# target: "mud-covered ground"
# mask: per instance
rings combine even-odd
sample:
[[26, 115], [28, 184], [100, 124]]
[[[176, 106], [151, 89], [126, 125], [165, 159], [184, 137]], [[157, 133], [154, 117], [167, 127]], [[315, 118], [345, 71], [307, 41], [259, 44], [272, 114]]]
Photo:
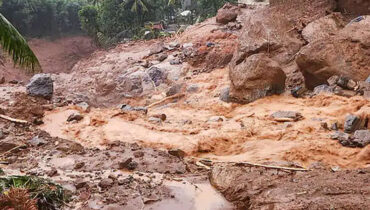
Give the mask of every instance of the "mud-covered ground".
[[[183, 33], [170, 38], [146, 41], [135, 41], [121, 44], [110, 50], [98, 50], [87, 56], [93, 48], [88, 41], [80, 37], [44, 44], [35, 40], [30, 45], [51, 48], [54, 54], [38, 49], [41, 63], [51, 64], [55, 56], [60, 58], [54, 68], [47, 67], [54, 81], [54, 95], [52, 101], [28, 96], [23, 84], [1, 84], [0, 92], [0, 166], [7, 175], [25, 174], [48, 178], [62, 185], [73, 198], [64, 209], [158, 209], [201, 210], [236, 209], [366, 209], [370, 204], [369, 168], [370, 164], [370, 145], [360, 148], [345, 147], [330, 137], [334, 130], [330, 128], [335, 123], [341, 132], [346, 116], [352, 114], [365, 119], [370, 117], [370, 99], [360, 95], [349, 97], [336, 95], [332, 93], [307, 94], [297, 99], [290, 94], [290, 88], [303, 83], [303, 75], [288, 63], [283, 69], [288, 78], [284, 94], [265, 97], [248, 104], [225, 103], [223, 99], [230, 85], [228, 64], [238, 46], [238, 41], [241, 31], [238, 25], [253, 17], [261, 18], [263, 6], [239, 7], [239, 15], [236, 24], [219, 25], [214, 18], [190, 27]], [[288, 31], [300, 37], [299, 30], [316, 17], [307, 15], [316, 11], [316, 4], [301, 17], [293, 8], [287, 8], [303, 25]], [[299, 112], [299, 119], [275, 119], [272, 114], [279, 111]], [[70, 47], [80, 40], [84, 40], [81, 48]], [[278, 7], [268, 11], [281, 13], [284, 7]], [[68, 120], [72, 114], [79, 115], [78, 120]], [[66, 59], [59, 56], [68, 50]], [[326, 11], [320, 11], [314, 15], [325, 15]], [[152, 68], [155, 74], [150, 76]]]

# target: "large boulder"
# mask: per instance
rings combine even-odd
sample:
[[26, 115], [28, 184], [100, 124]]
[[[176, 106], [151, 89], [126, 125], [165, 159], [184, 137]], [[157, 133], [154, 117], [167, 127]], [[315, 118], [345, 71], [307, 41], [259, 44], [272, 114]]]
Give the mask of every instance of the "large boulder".
[[339, 13], [333, 13], [329, 15], [316, 20], [310, 23], [303, 29], [302, 34], [303, 38], [308, 42], [312, 42], [319, 39], [328, 38], [332, 35], [336, 33], [344, 27], [345, 25], [344, 17]]
[[219, 8], [216, 18], [216, 22], [223, 24], [226, 24], [230, 22], [235, 21], [238, 15], [237, 12], [237, 7], [230, 4], [231, 3], [226, 3], [220, 10]]
[[327, 84], [327, 80], [334, 75], [341, 75], [357, 81], [363, 81], [368, 77], [370, 70], [370, 15], [368, 17], [359, 22], [353, 22], [349, 24], [330, 39], [324, 38], [314, 41], [303, 47], [296, 57], [296, 62], [304, 77], [307, 88], [312, 89], [317, 86], [323, 84]]
[[245, 60], [240, 63], [232, 63], [230, 70], [229, 75], [231, 82], [230, 92], [229, 94], [231, 101], [242, 103], [247, 103], [252, 102], [258, 99], [266, 96], [275, 94], [279, 94], [283, 92], [285, 88], [285, 84], [286, 76], [277, 62], [269, 58], [265, 54], [261, 53], [262, 54], [255, 54], [250, 56]]
[[53, 83], [53, 81], [49, 74], [37, 74], [33, 76], [30, 81], [27, 85], [26, 88], [29, 95], [38, 97], [42, 97], [46, 99], [51, 99], [53, 95], [54, 88]]
[[335, 0], [298, 0], [294, 1], [289, 1], [288, 5], [284, 0], [269, 7], [258, 7], [253, 10], [249, 10], [248, 14], [243, 22], [243, 30], [239, 38], [239, 45], [234, 55], [232, 63], [240, 63], [251, 55], [261, 53], [265, 53], [269, 57], [279, 63], [281, 67], [288, 77], [287, 86], [292, 87], [302, 84], [303, 80], [302, 74], [299, 70], [294, 60], [295, 56], [306, 43], [300, 33], [306, 25], [315, 20], [327, 15], [327, 12], [332, 12], [335, 8]]

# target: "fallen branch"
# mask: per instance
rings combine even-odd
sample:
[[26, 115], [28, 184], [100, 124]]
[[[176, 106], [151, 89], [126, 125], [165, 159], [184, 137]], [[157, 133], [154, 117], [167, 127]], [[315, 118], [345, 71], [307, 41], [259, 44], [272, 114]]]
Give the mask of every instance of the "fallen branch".
[[252, 166], [261, 167], [272, 169], [291, 170], [289, 171], [309, 171], [308, 169], [302, 168], [283, 167], [279, 166], [266, 165], [253, 163], [247, 162], [228, 162], [230, 163], [242, 165], [248, 165]]
[[181, 93], [179, 94], [178, 94], [171, 96], [165, 98], [161, 100], [151, 104], [148, 106], [147, 107], [148, 109], [160, 104], [168, 100], [174, 99], [176, 98], [180, 98], [184, 96], [186, 95], [182, 93]]
[[0, 153], [0, 157], [3, 157], [8, 154], [14, 151], [15, 150], [22, 148], [26, 148], [28, 146], [26, 145], [20, 145], [18, 146], [13, 148], [1, 154]]
[[[212, 161], [212, 163], [226, 163], [238, 165], [247, 165], [251, 166], [260, 167], [271, 169], [289, 170], [292, 171], [309, 171], [309, 169], [301, 168], [284, 167], [280, 166], [267, 165], [254, 163], [246, 162], [234, 162], [216, 161]], [[199, 160], [205, 160], [203, 159], [197, 158], [193, 158]]]
[[23, 124], [28, 124], [28, 121], [18, 119], [12, 118], [8, 116], [0, 114], [0, 118], [13, 122]]

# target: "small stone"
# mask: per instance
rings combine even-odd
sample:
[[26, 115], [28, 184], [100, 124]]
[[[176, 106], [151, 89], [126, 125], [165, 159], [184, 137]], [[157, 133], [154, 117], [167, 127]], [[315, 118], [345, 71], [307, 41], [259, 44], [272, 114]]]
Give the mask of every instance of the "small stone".
[[335, 76], [330, 77], [327, 81], [330, 86], [336, 85], [339, 79], [339, 76], [337, 75], [333, 75]]
[[338, 82], [337, 80], [337, 85], [341, 87], [346, 89], [347, 87], [347, 85], [349, 81], [349, 79], [345, 77], [339, 77]]
[[44, 139], [38, 136], [36, 136], [32, 138], [29, 142], [32, 146], [39, 146], [43, 145], [47, 143]]
[[151, 117], [147, 120], [152, 123], [160, 124], [162, 121], [160, 118], [155, 117]]
[[161, 121], [165, 121], [167, 118], [166, 114], [156, 114], [152, 115], [152, 117], [161, 119]]
[[348, 141], [350, 136], [349, 134], [343, 132], [337, 131], [331, 134], [331, 139], [342, 141]]
[[370, 74], [367, 79], [366, 78], [365, 82], [370, 83]]
[[74, 165], [74, 169], [77, 169], [75, 170], [80, 169], [85, 166], [85, 163], [83, 162], [78, 162]]
[[173, 48], [177, 48], [181, 45], [177, 42], [171, 42], [170, 44], [169, 42], [169, 47]]
[[143, 112], [141, 113], [147, 114], [148, 110], [146, 107], [133, 107], [127, 104], [122, 104], [118, 106], [118, 108], [125, 112], [132, 111]]
[[337, 131], [339, 128], [338, 122], [334, 122], [331, 126], [330, 129], [333, 130]]
[[307, 90], [306, 88], [302, 86], [298, 86], [298, 87], [293, 88], [291, 91], [292, 96], [296, 98], [298, 98], [302, 96]]
[[208, 47], [214, 47], [215, 45], [215, 43], [211, 42], [207, 42], [206, 45]]
[[191, 43], [184, 43], [182, 47], [185, 48], [189, 48], [193, 47], [193, 44]]
[[128, 158], [128, 159], [124, 161], [119, 163], [119, 169], [124, 169], [133, 170], [137, 168], [138, 164], [137, 162], [133, 161], [133, 159], [132, 158]]
[[88, 103], [86, 102], [81, 102], [75, 105], [80, 108], [83, 112], [89, 112], [90, 111], [90, 107]]
[[74, 113], [72, 114], [68, 117], [67, 122], [76, 121], [78, 122], [79, 121], [83, 119], [83, 116], [79, 113]]
[[321, 122], [321, 127], [326, 130], [329, 130], [328, 125], [326, 122]]
[[359, 147], [364, 147], [369, 144], [370, 144], [370, 130], [356, 130], [352, 138], [352, 143]]
[[58, 175], [58, 173], [57, 169], [53, 168], [47, 172], [46, 173], [49, 177], [53, 177], [57, 175]]
[[167, 60], [168, 55], [164, 53], [163, 53], [159, 55], [158, 54], [157, 60], [161, 62], [165, 60], [166, 58]]
[[281, 122], [293, 121], [297, 121], [301, 119], [302, 117], [301, 113], [292, 111], [276, 111], [278, 112], [274, 112], [271, 116], [274, 120]]
[[80, 189], [86, 186], [87, 186], [87, 182], [81, 179], [80, 179], [76, 180], [76, 181], [75, 185], [76, 189]]
[[103, 189], [106, 189], [110, 187], [114, 184], [114, 181], [112, 179], [108, 178], [101, 180], [98, 185]]
[[180, 158], [184, 158], [186, 154], [185, 152], [180, 149], [172, 149], [168, 151], [169, 154]]
[[351, 133], [355, 131], [359, 128], [361, 124], [361, 120], [358, 116], [352, 115], [348, 115], [346, 118], [344, 125], [344, 131], [347, 133]]
[[139, 158], [144, 156], [144, 152], [140, 151], [137, 151], [133, 153], [133, 154], [135, 158]]
[[351, 90], [347, 90], [343, 89], [338, 86], [338, 87], [335, 88], [334, 91], [335, 94], [341, 96], [348, 97], [352, 97], [356, 95], [357, 94], [356, 92]]
[[182, 61], [178, 58], [174, 58], [176, 59], [172, 59], [169, 61], [171, 65], [178, 65], [182, 64]]
[[138, 163], [134, 161], [131, 162], [127, 165], [127, 169], [130, 170], [134, 170], [138, 167]]
[[334, 92], [334, 88], [330, 86], [323, 84], [325, 85], [320, 85], [314, 88], [313, 94], [316, 95], [320, 94], [321, 93], [332, 93]]
[[153, 44], [149, 52], [149, 56], [152, 55], [160, 53], [164, 51], [165, 49], [163, 43], [158, 43], [154, 45]]
[[198, 91], [199, 89], [199, 85], [195, 84], [190, 84], [187, 88], [187, 92], [192, 93], [194, 93]]
[[34, 118], [32, 122], [34, 123], [32, 124], [38, 125], [42, 125], [44, 123], [42, 119], [40, 118]]
[[209, 118], [208, 122], [221, 122], [226, 121], [226, 118], [223, 116], [213, 116]]
[[221, 101], [228, 102], [226, 103], [230, 102], [230, 97], [229, 95], [230, 91], [230, 87], [225, 87], [227, 88], [222, 89], [220, 95], [220, 97], [219, 97]]
[[134, 177], [130, 176], [126, 178], [120, 177], [120, 179], [119, 177], [117, 181], [119, 185], [126, 185], [130, 184], [133, 180], [133, 178]]
[[118, 167], [119, 169], [123, 169], [127, 168], [128, 164], [131, 162], [132, 162], [133, 159], [132, 158], [128, 158], [128, 159], [122, 162], [120, 162], [118, 163]]
[[167, 98], [168, 96], [172, 96], [177, 94], [181, 92], [184, 86], [184, 84], [182, 83], [178, 84], [176, 84], [170, 87], [170, 88], [166, 93]]
[[9, 84], [19, 84], [20, 82], [16, 80], [11, 80], [10, 79]]
[[357, 85], [357, 84], [354, 80], [350, 79], [349, 81], [348, 79], [347, 87], [348, 89], [353, 90], [354, 90]]

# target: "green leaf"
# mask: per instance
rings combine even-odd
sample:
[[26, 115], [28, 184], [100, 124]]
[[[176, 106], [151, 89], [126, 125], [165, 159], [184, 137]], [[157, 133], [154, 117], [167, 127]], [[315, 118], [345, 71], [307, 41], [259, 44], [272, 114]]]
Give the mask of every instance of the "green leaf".
[[23, 68], [28, 72], [32, 73], [41, 72], [42, 70], [39, 62], [37, 58], [33, 52], [28, 45], [26, 41], [13, 25], [0, 13], [0, 44], [2, 48], [13, 60], [14, 64], [18, 65]]

